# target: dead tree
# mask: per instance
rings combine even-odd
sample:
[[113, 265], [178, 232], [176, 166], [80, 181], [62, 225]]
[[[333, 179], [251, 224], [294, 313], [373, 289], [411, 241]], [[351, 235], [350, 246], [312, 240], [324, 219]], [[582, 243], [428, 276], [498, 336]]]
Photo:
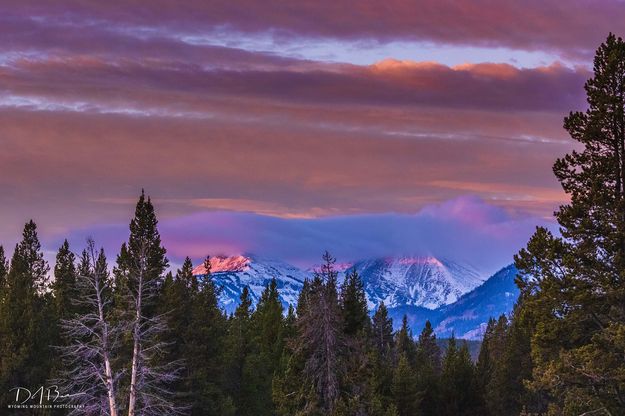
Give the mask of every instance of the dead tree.
[[121, 373], [114, 372], [111, 362], [121, 330], [120, 325], [113, 325], [109, 322], [107, 313], [112, 300], [105, 257], [102, 249], [97, 256], [93, 240], [89, 240], [87, 248], [83, 254], [85, 265], [77, 280], [78, 298], [73, 300], [80, 312], [72, 318], [62, 321], [62, 330], [69, 343], [61, 348], [66, 370], [63, 373], [59, 383], [61, 390], [67, 394], [67, 399], [76, 407], [70, 414], [118, 416], [116, 385]]
[[167, 387], [178, 379], [182, 369], [182, 361], [167, 362], [163, 361], [168, 344], [162, 340], [162, 335], [167, 329], [165, 315], [152, 315], [153, 305], [158, 293], [161, 280], [147, 277], [151, 274], [148, 265], [148, 251], [144, 243], [139, 250], [137, 261], [131, 276], [133, 282], [128, 288], [127, 292], [129, 303], [133, 308], [131, 325], [132, 337], [132, 355], [130, 371], [130, 386], [128, 400], [128, 416], [141, 416], [182, 414], [186, 412], [186, 408], [175, 403], [174, 398], [175, 392]]

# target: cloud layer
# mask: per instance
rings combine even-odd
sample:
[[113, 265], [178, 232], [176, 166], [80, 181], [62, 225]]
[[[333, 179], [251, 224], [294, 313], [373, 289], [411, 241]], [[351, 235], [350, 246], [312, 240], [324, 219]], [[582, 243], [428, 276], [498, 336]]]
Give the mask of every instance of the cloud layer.
[[[282, 259], [304, 267], [317, 264], [323, 251], [330, 250], [342, 263], [367, 258], [402, 255], [431, 255], [471, 263], [487, 275], [512, 262], [512, 255], [523, 246], [537, 225], [550, 225], [546, 221], [532, 216], [515, 214], [505, 209], [491, 205], [476, 197], [460, 197], [440, 204], [428, 205], [415, 214], [364, 214], [326, 218], [288, 219], [249, 213], [217, 212], [192, 214], [162, 220], [159, 227], [172, 264], [180, 264], [185, 256], [191, 256], [197, 265], [206, 255], [251, 253], [263, 257]], [[127, 233], [127, 224], [112, 224], [76, 230], [70, 234], [70, 242], [77, 249], [83, 246], [86, 238], [90, 236], [105, 247], [112, 259]], [[61, 245], [61, 236], [47, 240], [50, 246]]]
[[[553, 161], [574, 147], [560, 127], [567, 111], [585, 108], [583, 84], [588, 77], [592, 49], [625, 19], [623, 2], [487, 1], [472, 2], [340, 1], [297, 2], [167, 1], [112, 3], [8, 0], [0, 4], [0, 198], [0, 243], [13, 244], [25, 219], [35, 218], [49, 237], [126, 222], [141, 187], [153, 195], [165, 224], [180, 222], [181, 229], [193, 229], [191, 221], [267, 224], [272, 233], [298, 233], [311, 220], [320, 231], [335, 220], [344, 234], [358, 234], [358, 228], [400, 229], [416, 215], [435, 223], [437, 217], [425, 215], [432, 206], [470, 195], [512, 216], [505, 221], [543, 220], [566, 199], [550, 172]], [[383, 55], [399, 45], [416, 50], [427, 47], [449, 52], [453, 64]], [[253, 235], [240, 233], [230, 241], [223, 234], [217, 241], [225, 248], [254, 248]], [[383, 244], [394, 249], [413, 244], [407, 236]], [[373, 49], [380, 58], [364, 65], [358, 55]], [[352, 237], [320, 233], [333, 241], [340, 237], [354, 245]], [[494, 58], [487, 61], [475, 61], [475, 50]], [[300, 251], [319, 251], [288, 243], [275, 247], [300, 247]], [[200, 250], [210, 242], [201, 240], [191, 251]], [[527, 53], [546, 62], [527, 61]], [[179, 237], [173, 246], [188, 247]], [[435, 235], [427, 241], [436, 247]], [[321, 245], [323, 238], [309, 239]]]

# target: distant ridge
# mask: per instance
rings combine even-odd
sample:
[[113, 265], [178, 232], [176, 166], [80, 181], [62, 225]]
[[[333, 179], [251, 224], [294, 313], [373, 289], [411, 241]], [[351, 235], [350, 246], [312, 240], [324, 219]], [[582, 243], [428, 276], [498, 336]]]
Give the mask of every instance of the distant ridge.
[[[406, 314], [415, 335], [421, 330], [426, 320], [430, 319], [438, 336], [449, 337], [453, 333], [459, 338], [480, 339], [489, 317], [497, 317], [503, 313], [510, 313], [518, 295], [518, 290], [514, 284], [515, 268], [511, 265], [504, 268], [485, 280], [480, 273], [471, 266], [429, 256], [402, 256], [360, 260], [339, 268], [346, 272], [355, 269], [362, 278], [370, 311], [374, 310], [382, 300], [387, 306], [396, 326], [400, 323], [402, 316]], [[313, 270], [303, 270], [282, 261], [262, 258], [251, 254], [232, 256], [216, 256], [211, 258], [211, 274], [216, 284], [222, 288], [220, 303], [228, 313], [232, 313], [238, 304], [240, 295], [245, 285], [249, 288], [252, 301], [256, 304], [265, 286], [275, 277], [277, 281], [280, 298], [286, 310], [289, 304], [295, 305], [304, 280], [312, 276]], [[206, 270], [200, 265], [193, 270], [195, 275], [203, 276]]]

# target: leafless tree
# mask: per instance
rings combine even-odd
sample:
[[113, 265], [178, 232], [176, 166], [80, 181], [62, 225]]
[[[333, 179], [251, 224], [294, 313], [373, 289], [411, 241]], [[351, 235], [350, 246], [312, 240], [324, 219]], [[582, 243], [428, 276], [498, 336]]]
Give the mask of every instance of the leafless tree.
[[[154, 301], [158, 291], [159, 279], [147, 279], [146, 252], [141, 250], [138, 267], [133, 268], [132, 283], [123, 290], [124, 295], [119, 301], [128, 312], [112, 317], [111, 305], [113, 300], [112, 289], [103, 251], [96, 252], [93, 241], [89, 240], [85, 254], [88, 265], [84, 267], [78, 278], [78, 298], [73, 301], [80, 313], [62, 322], [65, 339], [69, 340], [68, 345], [61, 347], [65, 369], [57, 382], [71, 404], [76, 405], [71, 414], [120, 416], [123, 403], [128, 403], [128, 416], [174, 415], [186, 413], [187, 408], [174, 403], [174, 392], [167, 387], [177, 379], [182, 368], [180, 361], [165, 362], [164, 353], [167, 347], [161, 336], [167, 329], [165, 315], [152, 315]], [[125, 370], [127, 362], [119, 357], [122, 340], [131, 334], [132, 346], [129, 380], [129, 390], [122, 389], [122, 377], [127, 380], [128, 374]]]
[[66, 397], [75, 407], [70, 414], [118, 416], [118, 411], [116, 386], [121, 373], [113, 370], [111, 362], [122, 328], [118, 325], [112, 325], [108, 318], [108, 310], [112, 301], [105, 257], [102, 249], [97, 255], [94, 244], [90, 238], [85, 254], [86, 268], [78, 277], [78, 298], [72, 301], [81, 312], [74, 317], [62, 321], [62, 330], [69, 343], [61, 348], [65, 369], [58, 381], [62, 391], [67, 393]]
[[134, 308], [131, 322], [132, 340], [133, 345], [130, 372], [130, 386], [128, 400], [128, 416], [141, 416], [182, 414], [186, 412], [186, 407], [177, 405], [174, 400], [175, 393], [167, 387], [179, 378], [182, 367], [181, 361], [165, 362], [163, 358], [168, 345], [161, 336], [167, 329], [165, 315], [152, 314], [154, 301], [158, 293], [160, 279], [148, 278], [150, 271], [148, 267], [148, 250], [144, 244], [139, 249], [138, 264], [133, 269], [136, 275], [132, 277], [133, 283], [127, 290], [129, 304]]

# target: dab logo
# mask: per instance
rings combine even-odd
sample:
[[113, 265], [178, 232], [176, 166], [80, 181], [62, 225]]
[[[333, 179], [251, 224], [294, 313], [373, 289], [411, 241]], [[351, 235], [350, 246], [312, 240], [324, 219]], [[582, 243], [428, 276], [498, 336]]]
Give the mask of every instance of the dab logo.
[[46, 387], [42, 385], [33, 391], [25, 387], [16, 387], [10, 390], [10, 392], [15, 392], [15, 403], [22, 405], [29, 403], [42, 405], [45, 403], [53, 403], [57, 401], [61, 395], [57, 386], [55, 385]]
[[30, 389], [26, 387], [14, 387], [8, 391], [13, 394], [14, 399], [13, 403], [8, 403], [8, 408], [13, 409], [73, 409], [83, 407], [79, 405], [74, 405], [67, 403], [61, 403], [73, 395], [61, 394], [57, 385], [46, 386], [42, 385], [34, 389]]

